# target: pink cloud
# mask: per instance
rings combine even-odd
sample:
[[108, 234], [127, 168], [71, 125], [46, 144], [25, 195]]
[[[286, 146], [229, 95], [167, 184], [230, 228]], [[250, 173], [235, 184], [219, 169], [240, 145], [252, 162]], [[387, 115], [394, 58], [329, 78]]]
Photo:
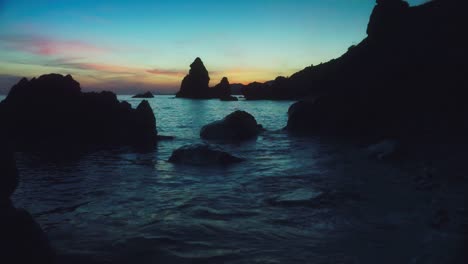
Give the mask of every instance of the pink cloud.
[[93, 55], [105, 53], [109, 51], [109, 49], [102, 48], [89, 43], [75, 40], [60, 40], [37, 35], [0, 35], [0, 46], [2, 43], [5, 48], [20, 51], [45, 56], [57, 55], [82, 54]]
[[103, 72], [111, 73], [128, 74], [134, 74], [138, 72], [142, 72], [145, 70], [142, 68], [135, 67], [110, 64], [100, 63], [82, 62], [76, 61], [80, 58], [60, 58], [58, 59], [50, 60], [44, 65], [49, 66], [67, 68], [72, 69], [87, 70]]
[[156, 75], [161, 75], [170, 76], [179, 77], [183, 76], [187, 74], [187, 71], [180, 70], [176, 70], [158, 69], [152, 69], [150, 70], [145, 71], [147, 72]]

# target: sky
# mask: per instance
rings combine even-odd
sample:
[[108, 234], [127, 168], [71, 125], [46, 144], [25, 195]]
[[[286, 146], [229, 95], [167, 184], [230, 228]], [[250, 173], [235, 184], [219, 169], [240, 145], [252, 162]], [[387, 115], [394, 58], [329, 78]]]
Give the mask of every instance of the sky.
[[[71, 74], [85, 91], [111, 90], [119, 94], [128, 94], [148, 90], [158, 93], [175, 93], [194, 59], [200, 56], [211, 75], [210, 85], [215, 86], [224, 75], [233, 83], [249, 83], [255, 81], [268, 81], [280, 76], [288, 76], [308, 66], [318, 64], [340, 56], [352, 45], [357, 44], [364, 38], [369, 17], [375, 4], [375, 0], [238, 0], [234, 1], [184, 0], [154, 0], [150, 1], [128, 0], [0, 0], [0, 94], [5, 93], [22, 77], [30, 78], [49, 73]], [[424, 0], [407, 1], [412, 5], [421, 4]]]

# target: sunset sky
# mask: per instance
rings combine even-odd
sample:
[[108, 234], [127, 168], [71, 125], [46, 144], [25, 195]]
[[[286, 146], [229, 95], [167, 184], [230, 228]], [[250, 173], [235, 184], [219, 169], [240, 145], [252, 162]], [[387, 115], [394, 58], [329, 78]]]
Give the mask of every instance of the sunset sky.
[[[122, 94], [145, 90], [163, 93], [172, 93], [178, 90], [182, 78], [188, 72], [190, 63], [197, 57], [201, 57], [210, 73], [212, 87], [224, 76], [228, 77], [231, 83], [271, 80], [280, 75], [287, 76], [309, 65], [327, 61], [344, 53], [350, 45], [356, 44], [365, 37], [366, 26], [375, 1], [371, 0], [244, 0], [230, 1], [154, 0], [150, 1], [126, 0], [107, 1], [87, 0], [0, 0], [0, 93], [5, 93], [21, 77], [33, 77], [52, 72], [73, 75], [81, 84], [83, 90], [110, 90]], [[421, 4], [424, 0], [409, 1], [411, 5]]]

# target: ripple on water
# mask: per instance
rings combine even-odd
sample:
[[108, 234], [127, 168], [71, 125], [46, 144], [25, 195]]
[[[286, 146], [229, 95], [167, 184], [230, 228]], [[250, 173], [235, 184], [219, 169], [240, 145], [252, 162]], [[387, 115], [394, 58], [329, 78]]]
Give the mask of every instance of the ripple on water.
[[[284, 207], [267, 204], [266, 200], [274, 198], [284, 202], [296, 202], [315, 199], [319, 192], [314, 182], [320, 178], [321, 172], [316, 163], [319, 146], [313, 139], [291, 138], [282, 130], [286, 123], [286, 113], [292, 102], [274, 102], [266, 101], [225, 104], [216, 100], [203, 101], [181, 100], [158, 96], [149, 101], [155, 111], [159, 133], [174, 136], [175, 140], [160, 142], [153, 153], [139, 153], [126, 148], [88, 153], [68, 158], [60, 157], [50, 160], [27, 154], [18, 154], [18, 162], [23, 181], [15, 197], [16, 203], [30, 210], [46, 228], [53, 242], [64, 252], [92, 252], [97, 255], [119, 257], [122, 261], [138, 258], [145, 263], [163, 259], [170, 263], [187, 262], [191, 259], [203, 263], [237, 262], [242, 259], [260, 263], [279, 263], [292, 253], [310, 254], [306, 249], [329, 231], [323, 227], [328, 218], [326, 209], [306, 210], [296, 207]], [[268, 130], [253, 141], [221, 144], [222, 149], [247, 159], [244, 163], [226, 167], [197, 167], [174, 165], [167, 162], [173, 150], [187, 144], [204, 142], [199, 138], [199, 131], [203, 125], [221, 118], [238, 109], [248, 111]], [[118, 97], [129, 101], [134, 107], [140, 101], [126, 97]]]

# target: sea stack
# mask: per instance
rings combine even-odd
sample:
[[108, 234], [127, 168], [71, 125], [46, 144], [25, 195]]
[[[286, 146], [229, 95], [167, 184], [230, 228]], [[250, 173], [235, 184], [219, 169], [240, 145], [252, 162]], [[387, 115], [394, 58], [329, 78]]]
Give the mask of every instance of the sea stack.
[[201, 59], [197, 57], [194, 62], [190, 66], [190, 70], [188, 75], [183, 79], [180, 90], [175, 97], [182, 98], [203, 99], [207, 99], [211, 98], [210, 94], [209, 85], [210, 78], [208, 72], [203, 63]]
[[220, 83], [215, 86], [212, 88], [210, 89], [214, 90], [212, 92], [214, 97], [218, 98], [223, 101], [236, 101], [238, 100], [237, 97], [231, 96], [231, 86], [227, 77], [223, 77]]

